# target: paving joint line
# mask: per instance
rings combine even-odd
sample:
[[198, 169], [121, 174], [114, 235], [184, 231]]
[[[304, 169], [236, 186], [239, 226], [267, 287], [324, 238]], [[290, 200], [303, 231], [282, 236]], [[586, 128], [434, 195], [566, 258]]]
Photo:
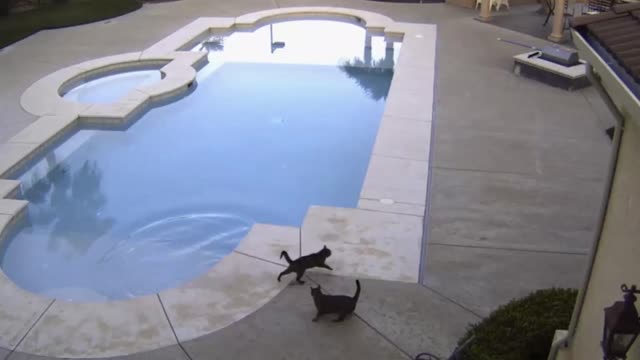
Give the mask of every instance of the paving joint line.
[[[545, 174], [533, 173], [517, 172], [513, 171], [491, 170], [478, 169], [468, 168], [458, 168], [443, 166], [435, 165], [431, 167], [434, 169], [441, 170], [455, 171], [472, 172], [489, 174], [512, 175], [529, 177], [534, 178], [549, 178]], [[582, 177], [572, 178], [565, 176], [553, 176], [553, 180], [559, 180], [577, 182], [599, 182], [604, 181], [604, 177]]]
[[[413, 203], [404, 201], [395, 201], [394, 199], [394, 204], [401, 204], [406, 205], [419, 206], [424, 207], [424, 204]], [[361, 200], [365, 200], [378, 201], [383, 200], [380, 198], [362, 197], [360, 197]]]
[[359, 208], [354, 208], [358, 210], [359, 210], [372, 212], [386, 214], [391, 214], [398, 215], [415, 217], [422, 218], [423, 216], [424, 215], [419, 215], [403, 213], [390, 211], [386, 211], [378, 210], [363, 208], [357, 207]]
[[484, 319], [485, 317], [477, 313], [469, 308], [465, 306], [453, 299], [445, 295], [438, 291], [423, 283], [419, 283], [419, 285], [428, 290], [443, 298], [459, 307], [480, 319]]
[[[362, 315], [359, 315], [357, 311], [354, 311], [353, 316], [358, 318], [361, 321], [368, 327], [370, 328], [377, 334], [407, 357], [409, 360], [414, 358], [407, 352], [394, 342], [378, 329], [370, 323], [364, 319]], [[305, 277], [317, 285], [321, 287], [327, 294], [332, 295], [330, 291], [326, 287], [322, 287], [319, 281], [317, 281], [308, 275]], [[336, 275], [331, 275], [334, 276]]]
[[588, 254], [587, 250], [583, 251], [560, 251], [540, 249], [534, 249], [520, 248], [512, 247], [514, 248], [495, 246], [467, 245], [459, 244], [451, 244], [435, 242], [431, 242], [426, 245], [442, 246], [459, 247], [463, 248], [484, 249], [488, 249], [521, 252], [542, 253], [546, 254], [567, 255], [584, 256]]
[[355, 311], [353, 315], [359, 319], [367, 326], [370, 328], [381, 337], [394, 347], [403, 354], [409, 359], [413, 359], [413, 356], [399, 346], [378, 329], [371, 324], [367, 321], [359, 314]]
[[273, 261], [261, 258], [257, 256], [251, 255], [240, 251], [234, 250], [235, 253], [252, 258], [258, 260], [262, 261], [275, 265], [286, 268], [287, 266], [284, 265]]
[[37, 324], [44, 316], [51, 306], [55, 303], [56, 299], [53, 299], [45, 309], [39, 316], [36, 320], [30, 327], [24, 335], [15, 346], [9, 353], [5, 359], [9, 360], [11, 356], [16, 352], [18, 348], [33, 329]]
[[162, 301], [159, 293], [156, 294], [164, 314], [167, 320], [171, 330], [173, 334], [177, 344], [180, 348], [185, 354], [189, 360], [193, 360], [193, 359], [184, 347], [179, 339], [177, 335], [170, 319], [164, 305]]
[[371, 155], [380, 157], [392, 159], [403, 160], [407, 161], [423, 163], [427, 164], [430, 162], [427, 160], [422, 160], [414, 159], [403, 157], [390, 155], [386, 155], [378, 153], [372, 152], [372, 154]]

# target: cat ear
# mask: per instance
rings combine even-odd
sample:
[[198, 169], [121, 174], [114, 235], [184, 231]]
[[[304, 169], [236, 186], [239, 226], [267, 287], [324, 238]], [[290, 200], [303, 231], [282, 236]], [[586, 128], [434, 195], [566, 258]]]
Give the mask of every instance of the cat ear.
[[323, 249], [327, 249], [326, 245], [324, 245]]

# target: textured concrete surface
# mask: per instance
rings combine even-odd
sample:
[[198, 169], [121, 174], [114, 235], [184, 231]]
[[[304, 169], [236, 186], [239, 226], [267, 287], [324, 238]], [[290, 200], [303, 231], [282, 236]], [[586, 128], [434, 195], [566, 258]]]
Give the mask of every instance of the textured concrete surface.
[[[145, 5], [140, 11], [103, 23], [41, 32], [0, 53], [0, 128], [0, 144], [36, 119], [19, 108], [19, 97], [26, 88], [39, 78], [60, 68], [98, 57], [143, 49], [200, 16], [237, 16], [248, 12], [288, 6], [319, 5], [350, 7], [379, 12], [398, 21], [438, 24], [437, 82], [432, 155], [437, 170], [432, 185], [434, 203], [429, 213], [438, 221], [431, 225], [431, 240], [441, 244], [428, 246], [423, 268], [424, 283], [454, 306], [461, 305], [482, 316], [511, 298], [542, 287], [578, 285], [585, 256], [578, 254], [589, 242], [594, 223], [588, 223], [589, 212], [595, 216], [609, 143], [602, 131], [613, 121], [596, 92], [590, 88], [575, 92], [564, 92], [512, 74], [512, 57], [525, 49], [495, 41], [500, 37], [542, 46], [548, 44], [543, 40], [472, 20], [476, 12], [441, 4], [399, 4], [357, 0], [243, 0], [233, 1], [184, 0], [175, 2]], [[322, 323], [326, 328], [310, 328], [313, 308], [307, 287], [290, 286], [269, 304], [229, 327], [185, 345], [193, 359], [230, 358], [315, 358], [327, 352], [337, 358], [340, 350], [355, 357], [396, 358], [393, 345], [386, 346], [386, 339], [396, 338], [393, 330], [363, 316], [375, 329], [356, 324], [346, 330]], [[464, 320], [456, 320], [451, 328], [443, 332], [425, 327], [419, 335], [407, 333], [406, 343], [397, 342], [406, 352], [413, 352], [413, 348], [445, 354], [462, 330]], [[422, 302], [416, 285], [379, 282], [380, 297], [392, 300], [395, 292], [405, 294], [408, 301]], [[388, 301], [386, 315], [404, 313], [405, 305]], [[486, 188], [495, 181], [495, 207]], [[354, 290], [349, 278], [345, 283], [345, 292]], [[369, 284], [362, 305], [372, 297]], [[415, 312], [426, 311], [425, 318], [433, 315], [420, 307]], [[410, 326], [398, 325], [398, 330], [414, 328]], [[509, 250], [512, 245], [528, 251]], [[548, 205], [553, 216], [544, 215]], [[411, 288], [403, 293], [396, 286]], [[458, 232], [455, 222], [463, 222]]]
[[[343, 209], [323, 207], [310, 207], [301, 230], [303, 254], [319, 251], [325, 245], [333, 251], [332, 256], [326, 261], [333, 269], [334, 274], [401, 281], [417, 281], [419, 270], [419, 259], [422, 234], [422, 218], [410, 215], [393, 214], [357, 209]], [[324, 272], [329, 270], [313, 270]]]
[[[376, 329], [392, 342], [410, 354], [414, 355], [427, 350], [443, 358], [447, 357], [455, 348], [458, 338], [462, 336], [468, 324], [475, 322], [479, 320], [477, 316], [437, 293], [423, 286], [416, 284], [407, 284], [376, 280], [361, 280], [362, 290], [360, 299], [356, 311], [357, 315], [368, 324]], [[317, 274], [309, 276], [321, 285], [324, 290], [331, 294], [352, 295], [355, 288], [354, 278], [341, 277]]]
[[[0, 273], [0, 294], [3, 294], [0, 304], [0, 318], [2, 322], [0, 328], [0, 346], [12, 349], [17, 346], [30, 329], [50, 305], [53, 299], [47, 299], [43, 297], [37, 297], [17, 287], [4, 273]], [[0, 217], [0, 223], [4, 218]]]
[[300, 256], [300, 229], [292, 227], [280, 226], [261, 224], [255, 224], [247, 235], [236, 248], [235, 251], [244, 254], [280, 264], [286, 267], [287, 263], [285, 259], [280, 259], [280, 255], [282, 251], [287, 251], [290, 256], [295, 259]]
[[237, 253], [232, 253], [224, 258], [206, 274], [181, 287], [164, 291], [159, 294], [177, 338], [181, 341], [187, 341], [220, 329], [240, 319], [258, 309], [283, 289], [286, 285], [286, 281], [278, 283], [276, 279], [278, 274], [284, 267]]
[[240, 321], [211, 335], [206, 336], [182, 344], [193, 359], [263, 359], [261, 358], [294, 360], [303, 359], [316, 360], [341, 359], [385, 359], [392, 360], [407, 359], [407, 356], [359, 318], [353, 317], [342, 323], [334, 323], [327, 317], [317, 322], [310, 321], [315, 315], [315, 310], [308, 286], [301, 286], [292, 284], [264, 307]]
[[431, 245], [426, 248], [425, 273], [423, 281], [428, 287], [449, 298], [482, 317], [486, 316], [499, 305], [503, 304], [515, 298], [524, 296], [536, 289], [555, 287], [577, 287], [582, 279], [582, 270], [586, 262], [586, 255], [579, 255], [481, 248], [463, 246]]
[[74, 303], [56, 300], [29, 332], [17, 348], [19, 352], [57, 357], [90, 357], [100, 353], [104, 356], [117, 356], [155, 349], [177, 343], [157, 296], [146, 296], [127, 301], [91, 303]]
[[[93, 360], [164, 360], [190, 360], [181, 348], [177, 345], [172, 345], [174, 346], [164, 347], [151, 351], [138, 353], [133, 355], [125, 356], [120, 356], [105, 358], [90, 358]], [[53, 358], [29, 354], [16, 351], [11, 354], [6, 360], [44, 360], [53, 359]], [[0, 359], [2, 354], [0, 351]], [[54, 358], [57, 359], [61, 358]]]
[[586, 253], [591, 245], [592, 237], [592, 228], [603, 187], [600, 181], [582, 181], [516, 174], [477, 171], [436, 169], [433, 174], [433, 180], [437, 190], [433, 193], [430, 224], [431, 228], [430, 243], [475, 246], [499, 248], [531, 249], [529, 250]]

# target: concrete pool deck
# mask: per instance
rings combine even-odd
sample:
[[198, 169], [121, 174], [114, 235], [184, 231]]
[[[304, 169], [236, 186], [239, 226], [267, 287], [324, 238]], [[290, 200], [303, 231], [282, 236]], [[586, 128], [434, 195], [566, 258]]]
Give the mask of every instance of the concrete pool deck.
[[[252, 1], [216, 2], [185, 0], [178, 2], [144, 6], [143, 10], [106, 23], [39, 33], [0, 54], [0, 77], [2, 84], [0, 103], [3, 112], [1, 142], [8, 139], [35, 119], [19, 108], [19, 97], [29, 85], [49, 73], [75, 63], [112, 54], [139, 51], [200, 16], [234, 16], [278, 6], [331, 5], [375, 11], [401, 21], [438, 24], [438, 80], [432, 190], [430, 237], [421, 268], [421, 285], [378, 280], [363, 280], [363, 292], [356, 317], [342, 325], [311, 323], [314, 311], [307, 286], [289, 286], [263, 307], [243, 319], [209, 335], [180, 343], [192, 359], [231, 358], [339, 359], [402, 358], [427, 350], [443, 356], [449, 354], [468, 323], [474, 322], [505, 301], [540, 287], [578, 285], [596, 211], [609, 144], [602, 132], [610, 118], [600, 111], [599, 100], [590, 89], [571, 94], [511, 75], [511, 56], [521, 51], [494, 41], [497, 36], [540, 44], [545, 43], [523, 35], [472, 21], [473, 12], [443, 5], [395, 4], [360, 1]], [[332, 292], [353, 293], [353, 279], [312, 274], [308, 276]], [[175, 345], [163, 349], [130, 357], [161, 359], [187, 358], [182, 349]], [[37, 359], [18, 350], [9, 359]], [[67, 334], [89, 347], [92, 339]], [[35, 310], [32, 321], [45, 318]], [[13, 348], [0, 352], [0, 356], [9, 355]]]

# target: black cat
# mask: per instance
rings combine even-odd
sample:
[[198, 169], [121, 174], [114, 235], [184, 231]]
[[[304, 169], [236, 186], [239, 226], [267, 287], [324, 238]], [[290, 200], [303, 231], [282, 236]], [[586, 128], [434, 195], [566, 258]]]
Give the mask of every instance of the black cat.
[[278, 282], [281, 278], [284, 275], [295, 272], [297, 275], [296, 279], [298, 283], [303, 284], [305, 283], [301, 279], [307, 269], [315, 267], [322, 267], [330, 270], [334, 270], [324, 262], [331, 254], [331, 250], [324, 246], [319, 252], [304, 256], [301, 257], [295, 260], [291, 260], [291, 259], [286, 251], [281, 252], [280, 258], [284, 257], [289, 265], [287, 269], [278, 275]]
[[353, 297], [345, 296], [335, 296], [322, 294], [321, 287], [311, 288], [311, 292], [317, 311], [316, 317], [312, 321], [317, 321], [321, 315], [325, 314], [334, 313], [339, 314], [338, 318], [333, 321], [340, 322], [344, 320], [346, 316], [354, 312], [360, 293], [361, 288], [359, 280], [356, 280], [357, 289], [355, 294]]

